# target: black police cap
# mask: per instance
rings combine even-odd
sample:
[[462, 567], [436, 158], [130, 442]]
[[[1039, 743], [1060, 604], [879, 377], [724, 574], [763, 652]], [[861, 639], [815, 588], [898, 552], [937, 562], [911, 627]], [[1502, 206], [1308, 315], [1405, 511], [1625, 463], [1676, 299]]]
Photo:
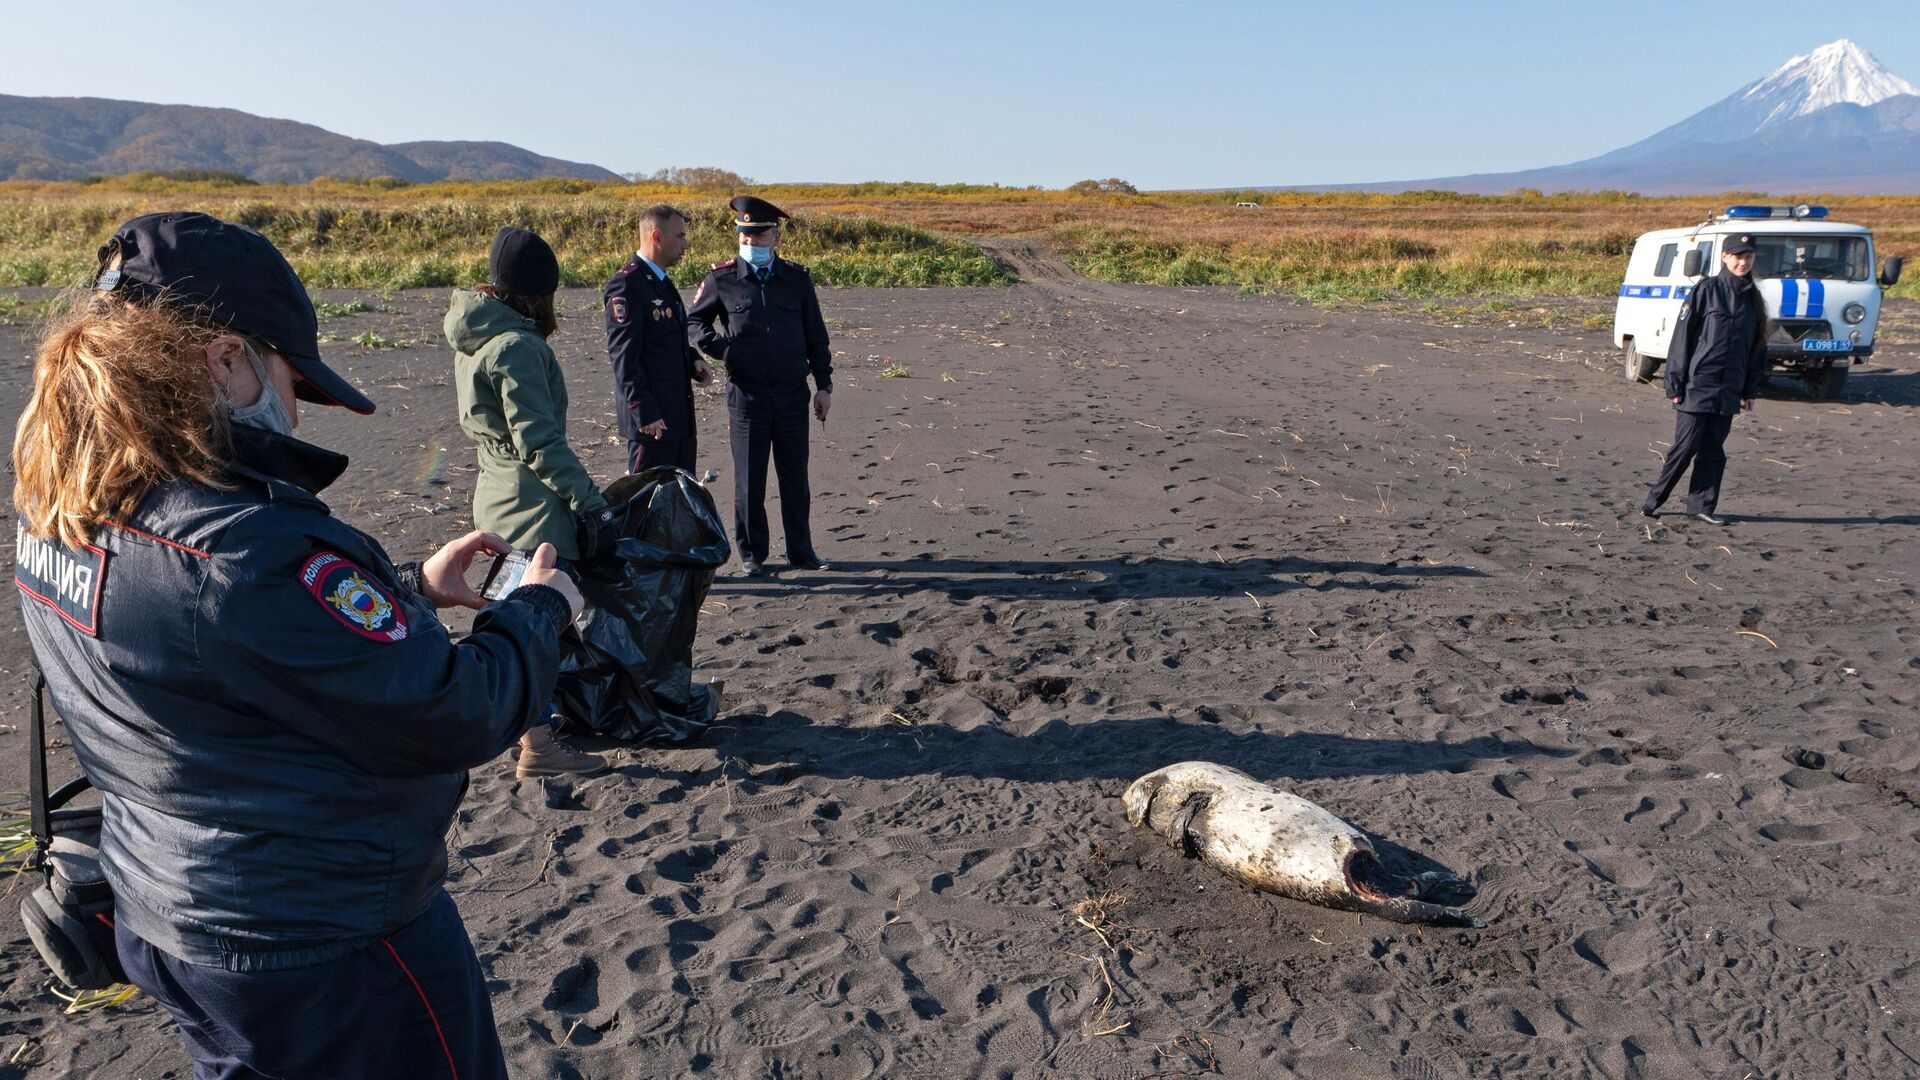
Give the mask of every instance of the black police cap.
[[556, 292], [560, 282], [560, 268], [552, 248], [537, 233], [524, 229], [506, 226], [496, 234], [489, 253], [489, 272], [492, 283], [505, 292], [523, 297], [540, 297]]
[[779, 226], [781, 220], [790, 217], [786, 213], [767, 201], [751, 195], [743, 195], [734, 197], [728, 204], [736, 215], [736, 231], [744, 233], [756, 233]]
[[305, 287], [276, 247], [256, 231], [197, 212], [163, 212], [140, 216], [123, 224], [100, 249], [95, 290], [119, 294], [136, 303], [162, 302], [192, 309], [197, 317], [260, 340], [285, 357], [303, 377], [295, 385], [296, 396], [318, 404], [340, 406], [365, 415], [375, 411], [374, 403], [321, 361], [318, 346], [317, 319]]
[[1751, 234], [1738, 234], [1729, 237], [1723, 245], [1722, 250], [1723, 254], [1739, 254], [1753, 252], [1757, 249]]

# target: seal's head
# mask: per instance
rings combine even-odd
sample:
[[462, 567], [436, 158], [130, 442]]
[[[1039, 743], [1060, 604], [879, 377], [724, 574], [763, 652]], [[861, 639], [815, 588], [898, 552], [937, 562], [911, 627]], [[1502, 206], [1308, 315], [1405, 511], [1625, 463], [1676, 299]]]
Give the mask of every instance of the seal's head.
[[1166, 783], [1166, 768], [1142, 776], [1131, 784], [1124, 793], [1123, 800], [1128, 822], [1131, 827], [1138, 828], [1146, 823], [1155, 796]]

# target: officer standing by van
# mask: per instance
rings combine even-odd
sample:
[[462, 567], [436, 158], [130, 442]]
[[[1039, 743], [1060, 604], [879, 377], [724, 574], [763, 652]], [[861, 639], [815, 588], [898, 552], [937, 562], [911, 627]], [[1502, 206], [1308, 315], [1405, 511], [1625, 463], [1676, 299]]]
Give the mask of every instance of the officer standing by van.
[[730, 436], [735, 485], [735, 541], [745, 577], [762, 577], [771, 540], [764, 505], [769, 448], [778, 480], [785, 544], [790, 567], [807, 570], [826, 569], [812, 543], [809, 520], [807, 377], [811, 374], [817, 390], [811, 397], [811, 414], [824, 424], [831, 405], [831, 351], [814, 284], [806, 268], [775, 255], [784, 211], [752, 195], [731, 199], [739, 241], [739, 257], [715, 264], [702, 283], [689, 310], [689, 341], [702, 352], [727, 366]]
[[687, 246], [685, 214], [670, 205], [656, 204], [641, 214], [638, 246], [632, 258], [610, 279], [603, 294], [605, 327], [615, 384], [619, 428], [629, 446], [629, 471], [636, 473], [655, 466], [675, 466], [690, 471], [695, 467], [696, 436], [692, 385], [709, 385], [713, 373], [688, 338], [686, 308], [667, 271], [681, 260]]
[[1687, 513], [1716, 527], [1727, 522], [1716, 514], [1726, 461], [1724, 445], [1736, 413], [1752, 409], [1768, 370], [1766, 350], [1767, 312], [1751, 276], [1756, 246], [1750, 234], [1729, 235], [1722, 247], [1722, 270], [1692, 289], [1676, 323], [1672, 349], [1666, 367], [1665, 390], [1676, 411], [1675, 434], [1660, 473], [1639, 507], [1642, 515], [1653, 518], [1691, 465]]

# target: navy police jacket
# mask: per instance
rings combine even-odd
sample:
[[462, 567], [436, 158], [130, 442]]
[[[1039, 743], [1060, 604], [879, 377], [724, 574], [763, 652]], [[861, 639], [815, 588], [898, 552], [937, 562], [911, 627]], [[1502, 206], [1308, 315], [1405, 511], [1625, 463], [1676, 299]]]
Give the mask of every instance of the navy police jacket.
[[102, 526], [84, 551], [20, 534], [15, 571], [32, 648], [81, 765], [103, 797], [102, 855], [118, 918], [127, 929], [180, 960], [244, 971], [295, 968], [337, 958], [409, 923], [439, 894], [446, 870], [445, 833], [466, 788], [465, 770], [499, 755], [541, 714], [554, 686], [567, 604], [552, 588], [524, 587], [481, 612], [458, 645], [373, 539], [333, 517], [314, 493], [341, 474], [346, 458], [289, 438], [236, 426], [230, 491], [181, 480], [162, 485], [124, 522]]
[[704, 279], [689, 310], [689, 339], [697, 349], [725, 363], [728, 381], [750, 392], [767, 392], [802, 388], [810, 372], [819, 391], [831, 391], [831, 351], [814, 284], [805, 266], [775, 257], [764, 285], [748, 263], [734, 258], [715, 264]]
[[1762, 298], [1750, 277], [1739, 277], [1724, 269], [1694, 287], [1684, 304], [1675, 327], [1665, 371], [1665, 389], [1668, 398], [1682, 397], [1675, 410], [1693, 413], [1736, 415], [1743, 401], [1758, 396], [1769, 368], [1766, 352], [1767, 318]]
[[647, 264], [635, 257], [609, 280], [603, 294], [604, 321], [618, 399], [617, 408], [620, 433], [629, 440], [638, 439], [639, 429], [664, 419], [669, 439], [682, 438], [694, 429], [692, 374], [697, 354], [689, 340], [687, 314], [678, 292], [670, 280], [658, 278]]

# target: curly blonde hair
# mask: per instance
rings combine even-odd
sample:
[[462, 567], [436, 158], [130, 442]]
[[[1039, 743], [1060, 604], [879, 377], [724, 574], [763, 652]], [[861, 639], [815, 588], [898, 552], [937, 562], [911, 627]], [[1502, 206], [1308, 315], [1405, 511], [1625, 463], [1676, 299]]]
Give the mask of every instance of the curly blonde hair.
[[20, 417], [13, 446], [14, 504], [28, 533], [75, 548], [91, 542], [101, 524], [125, 519], [158, 485], [180, 478], [224, 488], [223, 474], [232, 457], [230, 425], [218, 403], [208, 369], [206, 347], [220, 334], [171, 304], [133, 304], [109, 294], [91, 293], [70, 297], [43, 331], [34, 368], [32, 394]]

